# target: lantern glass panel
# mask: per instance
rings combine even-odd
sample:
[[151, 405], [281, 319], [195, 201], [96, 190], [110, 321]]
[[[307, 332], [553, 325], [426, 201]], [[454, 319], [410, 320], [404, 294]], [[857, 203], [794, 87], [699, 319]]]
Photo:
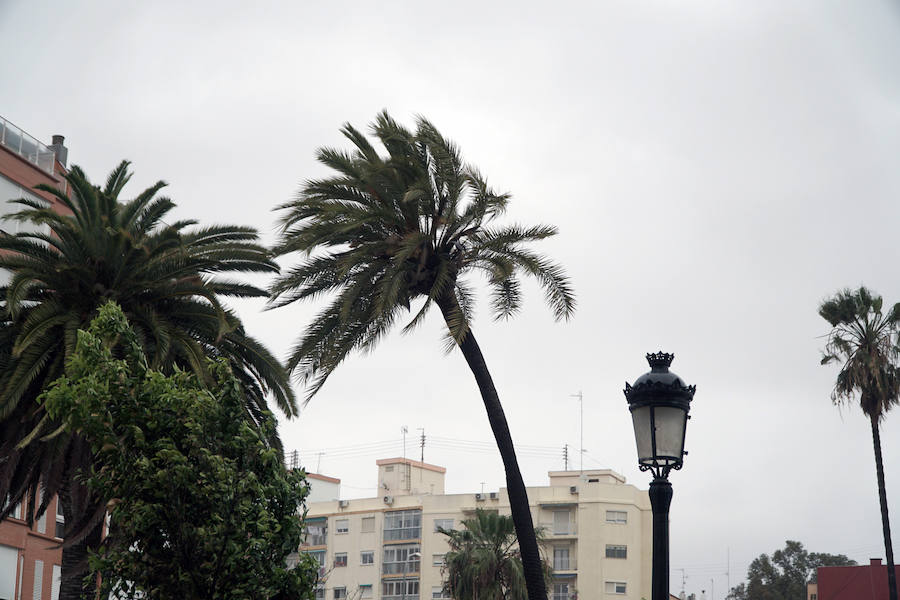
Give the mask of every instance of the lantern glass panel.
[[655, 407], [655, 429], [657, 457], [670, 457], [680, 461], [682, 456], [686, 416], [685, 411], [679, 408], [671, 407]]
[[649, 405], [632, 410], [632, 414], [639, 462], [643, 463], [645, 461], [652, 460], [653, 455], [651, 437], [650, 410]]

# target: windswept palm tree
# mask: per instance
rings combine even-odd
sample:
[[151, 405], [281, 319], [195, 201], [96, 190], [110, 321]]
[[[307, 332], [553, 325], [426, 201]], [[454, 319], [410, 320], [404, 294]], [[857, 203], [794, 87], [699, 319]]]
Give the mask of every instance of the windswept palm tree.
[[[510, 517], [478, 509], [473, 518], [461, 521], [463, 528], [459, 530], [438, 530], [446, 536], [449, 547], [442, 570], [445, 588], [453, 600], [526, 600], [527, 594], [522, 563], [519, 553], [514, 525]], [[550, 576], [550, 568], [544, 562], [543, 573], [546, 581]], [[536, 538], [541, 538], [541, 529], [534, 531]]]
[[[52, 187], [39, 187], [57, 198], [71, 214], [58, 214], [42, 201], [21, 199], [13, 218], [31, 224], [34, 231], [0, 237], [0, 267], [12, 275], [8, 285], [0, 288], [3, 301], [0, 325], [0, 498], [7, 498], [0, 517], [6, 517], [19, 501], [40, 497], [37, 510], [28, 502], [29, 521], [43, 513], [54, 494], [58, 494], [66, 524], [62, 563], [61, 600], [76, 599], [90, 590], [83, 585], [86, 552], [97, 545], [106, 503], [80, 484], [77, 475], [92, 464], [90, 448], [79, 436], [65, 434], [36, 401], [40, 393], [63, 372], [65, 359], [73, 352], [78, 328], [85, 328], [101, 306], [111, 299], [119, 304], [134, 327], [152, 367], [165, 371], [180, 367], [208, 378], [206, 357], [228, 359], [245, 390], [247, 418], [256, 423], [264, 410], [270, 393], [284, 414], [294, 416], [297, 407], [284, 366], [259, 342], [247, 334], [239, 318], [220, 302], [222, 298], [267, 296], [262, 289], [219, 276], [231, 272], [275, 273], [278, 269], [252, 228], [233, 226], [195, 227], [195, 221], [163, 222], [175, 203], [156, 194], [166, 185], [160, 181], [127, 202], [118, 197], [131, 176], [124, 161], [110, 175], [103, 189], [92, 184], [80, 168], [74, 166], [66, 176], [71, 197]], [[277, 438], [269, 441], [280, 448]]]
[[506, 471], [508, 491], [531, 600], [547, 599], [527, 496], [504, 412], [484, 358], [470, 326], [474, 294], [464, 277], [475, 272], [486, 275], [491, 292], [491, 306], [497, 319], [513, 316], [521, 305], [520, 277], [533, 276], [543, 287], [547, 301], [558, 319], [568, 318], [574, 310], [574, 297], [562, 268], [526, 247], [530, 243], [556, 235], [554, 226], [489, 226], [490, 222], [505, 211], [510, 195], [495, 193], [476, 169], [463, 163], [458, 148], [422, 117], [412, 133], [383, 112], [377, 116], [371, 130], [388, 152], [383, 157], [362, 133], [347, 123], [341, 131], [356, 147], [352, 153], [326, 148], [318, 150], [318, 161], [337, 172], [334, 176], [305, 183], [295, 200], [282, 206], [282, 234], [275, 254], [303, 253], [305, 260], [279, 277], [271, 290], [273, 308], [331, 293], [332, 301], [304, 331], [293, 349], [287, 366], [308, 388], [308, 401], [352, 351], [371, 349], [415, 302], [421, 303], [402, 331], [414, 329], [434, 304], [438, 307], [448, 328], [448, 347], [459, 347], [477, 382]]
[[890, 600], [898, 600], [880, 437], [880, 424], [889, 409], [900, 401], [900, 373], [897, 368], [900, 355], [897, 345], [897, 334], [900, 329], [900, 302], [884, 312], [882, 298], [861, 286], [857, 291], [843, 290], [821, 304], [818, 312], [831, 326], [821, 364], [837, 362], [841, 365], [831, 397], [835, 404], [851, 403], [858, 398], [860, 408], [869, 419], [872, 433], [886, 557]]

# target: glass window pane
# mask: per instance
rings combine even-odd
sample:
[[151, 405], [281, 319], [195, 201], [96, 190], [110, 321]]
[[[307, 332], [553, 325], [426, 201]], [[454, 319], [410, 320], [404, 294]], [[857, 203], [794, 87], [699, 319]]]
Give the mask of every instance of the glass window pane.
[[664, 457], [671, 457], [679, 461], [682, 455], [682, 444], [684, 436], [685, 420], [686, 415], [684, 411], [677, 408], [667, 407], [656, 407], [655, 412], [655, 419], [657, 456]]
[[642, 407], [632, 411], [633, 423], [636, 439], [636, 443], [639, 461], [644, 461], [652, 458], [652, 450], [650, 430], [650, 411], [649, 407]]

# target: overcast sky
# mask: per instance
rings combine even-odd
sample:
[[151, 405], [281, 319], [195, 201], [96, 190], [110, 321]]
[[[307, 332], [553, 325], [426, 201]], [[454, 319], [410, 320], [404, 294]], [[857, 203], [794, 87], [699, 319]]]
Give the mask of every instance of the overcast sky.
[[[47, 143], [56, 132], [65, 135], [70, 158], [99, 182], [124, 157], [135, 162], [131, 195], [162, 177], [181, 217], [254, 225], [273, 240], [276, 205], [289, 200], [304, 179], [325, 173], [312, 159], [319, 145], [346, 145], [337, 131], [346, 120], [364, 128], [383, 107], [409, 124], [417, 113], [430, 118], [499, 189], [513, 193], [509, 221], [557, 224], [561, 233], [541, 248], [567, 267], [580, 302], [574, 320], [555, 324], [536, 286], [517, 320], [495, 324], [483, 308], [474, 324], [518, 444], [536, 447], [520, 457], [527, 484], [545, 486], [547, 470], [561, 468], [564, 443], [578, 456], [578, 390], [584, 392], [584, 466], [614, 468], [644, 490], [650, 478], [637, 470], [632, 428], [621, 388], [648, 369], [643, 354], [660, 349], [676, 353], [673, 369], [696, 387], [684, 470], [673, 474], [672, 568], [686, 570], [688, 591], [726, 588], [726, 554], [730, 548], [732, 585], [741, 580], [751, 559], [796, 538], [815, 551], [847, 554], [860, 561], [884, 556], [869, 423], [856, 408], [835, 409], [828, 398], [836, 369], [818, 365], [826, 324], [816, 313], [821, 300], [841, 287], [866, 284], [892, 302], [900, 300], [900, 168], [900, 12], [888, 1], [524, 2], [59, 2], [0, 0], [0, 114]], [[477, 388], [460, 354], [441, 351], [442, 324], [437, 313], [413, 335], [388, 337], [374, 353], [345, 362], [297, 420], [280, 424], [286, 448], [299, 448], [304, 465], [341, 478], [346, 497], [374, 496], [376, 458], [402, 454], [401, 427], [408, 425], [407, 454], [418, 457], [417, 435], [489, 443], [492, 439]], [[494, 491], [505, 484], [500, 457], [478, 445], [435, 441], [424, 448], [426, 461], [446, 466], [448, 492]], [[237, 305], [249, 331], [282, 355], [320, 307], [306, 304], [263, 313], [261, 301]], [[900, 422], [899, 414], [888, 417], [882, 437], [890, 508], [900, 532]], [[681, 590], [681, 571], [675, 571], [672, 590]]]

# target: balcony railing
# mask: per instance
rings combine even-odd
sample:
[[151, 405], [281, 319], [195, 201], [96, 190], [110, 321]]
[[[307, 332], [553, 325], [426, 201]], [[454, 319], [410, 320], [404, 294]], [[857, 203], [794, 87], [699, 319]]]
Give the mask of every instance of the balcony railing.
[[576, 562], [575, 558], [553, 558], [553, 571], [573, 571], [577, 570]]
[[0, 144], [48, 173], [53, 174], [55, 154], [50, 148], [2, 117], [0, 117]]
[[543, 530], [544, 536], [551, 538], [555, 536], [573, 536], [577, 534], [577, 528], [575, 523], [571, 522], [566, 526], [562, 527], [551, 522], [552, 523], [540, 523], [540, 526]]

